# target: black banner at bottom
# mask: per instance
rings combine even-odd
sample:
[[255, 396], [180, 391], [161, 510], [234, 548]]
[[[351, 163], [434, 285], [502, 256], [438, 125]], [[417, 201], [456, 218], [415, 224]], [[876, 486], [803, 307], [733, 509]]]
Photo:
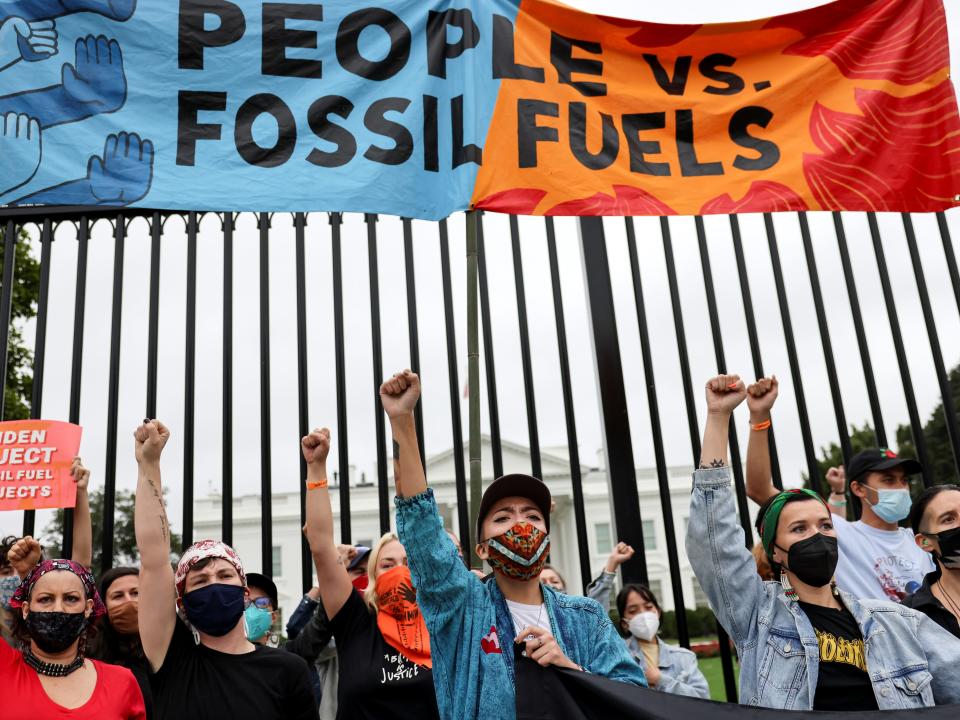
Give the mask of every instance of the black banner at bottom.
[[[783, 720], [785, 711], [671, 695], [589, 674], [571, 670], [541, 667], [531, 660], [520, 657], [516, 663], [516, 686], [517, 720], [610, 720], [614, 719], [649, 720]], [[855, 712], [856, 720], [956, 720], [960, 707], [954, 705], [915, 710]], [[814, 717], [818, 720], [850, 720], [851, 712], [790, 711], [791, 718]]]

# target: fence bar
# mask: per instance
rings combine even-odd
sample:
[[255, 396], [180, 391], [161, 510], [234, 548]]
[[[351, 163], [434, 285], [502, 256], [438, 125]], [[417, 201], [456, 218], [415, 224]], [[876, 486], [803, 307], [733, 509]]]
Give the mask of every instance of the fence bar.
[[272, 454], [270, 393], [270, 313], [269, 290], [269, 235], [272, 216], [267, 213], [260, 213], [258, 223], [260, 238], [260, 361], [261, 375], [260, 379], [261, 401], [261, 572], [268, 577], [273, 576], [272, 535], [272, 484], [271, 480]]
[[184, 550], [193, 543], [193, 516], [195, 473], [195, 409], [196, 325], [197, 265], [197, 237], [199, 220], [196, 212], [190, 211], [187, 216], [187, 262], [185, 320], [184, 412], [183, 493], [183, 532], [182, 541]]
[[945, 213], [941, 211], [936, 214], [940, 234], [952, 287], [958, 310], [960, 310], [960, 273], [954, 251], [950, 232]]
[[[80, 419], [80, 408], [84, 328], [85, 322], [85, 304], [88, 246], [90, 224], [87, 216], [83, 215], [79, 219], [77, 231], [78, 248], [76, 271], [73, 335], [69, 412], [68, 422], [79, 425]], [[63, 523], [62, 556], [72, 557], [73, 517], [73, 509], [64, 509]]]
[[873, 422], [874, 433], [879, 447], [887, 447], [886, 433], [874, 374], [854, 275], [841, 213], [834, 212], [833, 217], [837, 240], [855, 331]]
[[[482, 453], [480, 425], [480, 401], [479, 394], [480, 372], [479, 362], [480, 350], [478, 319], [479, 272], [478, 249], [480, 221], [480, 214], [476, 211], [468, 211], [465, 215], [466, 233], [467, 317], [468, 401], [468, 422], [470, 525], [476, 528], [479, 523], [479, 507], [482, 495]], [[480, 536], [470, 550], [470, 567], [476, 569], [482, 568], [482, 563], [476, 551], [480, 541]]]
[[[685, 401], [694, 467], [699, 466], [701, 450], [701, 441], [691, 378], [691, 372], [678, 285], [677, 273], [668, 217], [660, 217], [661, 230], [675, 330]], [[717, 620], [716, 628], [721, 656], [721, 665], [728, 702], [737, 702], [737, 687], [733, 669], [733, 659], [728, 635]]]
[[110, 356], [107, 421], [106, 454], [104, 478], [102, 533], [101, 544], [101, 573], [113, 567], [114, 520], [117, 460], [117, 439], [121, 334], [121, 320], [123, 293], [124, 256], [127, 219], [119, 213], [113, 218], [115, 243]]
[[[49, 295], [51, 252], [53, 237], [52, 220], [48, 217], [43, 222], [41, 230], [41, 246], [40, 279], [35, 331], [35, 340], [30, 415], [31, 419], [41, 419], [44, 369], [48, 303]], [[25, 511], [23, 521], [23, 535], [35, 535], [35, 511]]]
[[848, 464], [853, 454], [845, 414], [829, 328], [826, 315], [813, 244], [806, 212], [798, 212], [800, 227], [819, 330], [821, 342], [835, 416], [844, 465]]
[[529, 446], [531, 463], [531, 472], [534, 477], [542, 478], [542, 469], [535, 399], [535, 392], [532, 365], [522, 260], [519, 235], [519, 223], [516, 215], [510, 215], [509, 220], [511, 237], [515, 284], [518, 313], [518, 327], [520, 338], [521, 356], [528, 429]]
[[[718, 372], [723, 373], [727, 372], [719, 315], [704, 222], [702, 216], [696, 216], [695, 220], [701, 263], [702, 272]], [[734, 479], [734, 484], [741, 524], [745, 537], [746, 546], [749, 550], [753, 545], [753, 535], [750, 520], [740, 452], [735, 420], [731, 415], [728, 431], [731, 463]]]
[[[419, 338], [417, 312], [415, 271], [413, 247], [412, 220], [408, 218], [402, 218], [405, 266], [406, 292], [408, 323], [409, 349], [411, 369], [415, 374], [420, 372]], [[417, 403], [414, 410], [415, 428], [418, 440], [421, 463], [426, 474], [426, 462], [422, 407], [422, 403]]]
[[886, 261], [875, 213], [869, 212], [868, 221], [876, 258], [889, 322], [909, 416], [912, 434], [919, 461], [922, 466], [922, 477], [925, 488], [932, 484], [932, 466], [929, 456], [917, 405], [894, 298]]
[[[296, 269], [298, 387], [298, 418], [299, 432], [302, 438], [310, 432], [309, 420], [308, 370], [306, 287], [306, 278], [305, 239], [307, 218], [304, 213], [299, 212], [294, 214]], [[312, 587], [313, 569], [312, 557], [307, 539], [300, 533], [302, 589], [305, 594]], [[301, 527], [306, 523], [306, 487], [304, 481], [307, 471], [306, 462], [301, 451], [299, 455], [300, 483], [300, 511]]]
[[487, 384], [492, 460], [495, 479], [503, 475], [503, 465], [496, 382], [494, 354], [485, 252], [482, 211], [477, 211], [476, 219], [477, 229], [479, 288], [484, 357]]
[[[736, 215], [730, 215], [730, 222], [741, 291], [755, 376], [758, 379], [765, 377], [753, 304], [738, 218]], [[782, 480], [773, 425], [767, 431], [769, 452], [771, 461], [771, 475], [774, 486], [779, 490], [783, 489]]]
[[[378, 266], [377, 227], [378, 215], [365, 213], [364, 217], [367, 228], [369, 281], [372, 347], [373, 387], [378, 388], [384, 379], [382, 363], [382, 336], [381, 332]], [[374, 393], [374, 424], [376, 431], [376, 445], [380, 527], [381, 535], [390, 529], [390, 511], [385, 426], [381, 399], [378, 391]]]
[[578, 438], [575, 418], [565, 322], [554, 222], [552, 216], [545, 219], [555, 319], [558, 342], [558, 348], [570, 470], [582, 587], [584, 594], [592, 578], [584, 500]]
[[960, 467], [960, 438], [958, 434], [956, 410], [950, 381], [945, 367], [938, 333], [921, 260], [911, 216], [903, 212], [902, 217], [906, 233], [906, 237], [921, 304], [925, 324], [942, 399], [945, 424], [954, 462], [954, 478]]
[[150, 269], [147, 370], [146, 411], [145, 418], [155, 419], [157, 415], [157, 392], [159, 317], [159, 303], [161, 247], [161, 239], [165, 218], [158, 212], [153, 212], [150, 221], [151, 242]]
[[623, 582], [648, 582], [641, 514], [620, 349], [602, 217], [582, 217], [578, 219], [597, 373], [603, 382], [598, 383], [601, 404], [611, 508], [618, 539], [634, 547], [637, 551], [633, 557], [622, 565]]
[[822, 495], [822, 482], [813, 442], [795, 339], [785, 286], [773, 219], [771, 213], [764, 213], [764, 219], [769, 249], [775, 282], [793, 386], [797, 404], [801, 433], [805, 454], [810, 485], [813, 490]]
[[223, 305], [222, 396], [222, 480], [221, 533], [225, 543], [232, 544], [233, 516], [233, 363], [232, 359], [233, 341], [233, 238], [235, 223], [235, 217], [231, 211], [223, 214]]
[[334, 311], [335, 355], [337, 399], [338, 456], [339, 472], [337, 479], [338, 491], [340, 502], [340, 517], [341, 543], [351, 544], [351, 531], [349, 485], [349, 467], [346, 388], [344, 346], [343, 297], [341, 239], [342, 213], [334, 212], [329, 214], [332, 238], [333, 303]]
[[[679, 610], [685, 608], [679, 563], [678, 551], [673, 518], [671, 491], [663, 443], [650, 341], [635, 230], [633, 219], [628, 216], [625, 220], [637, 318], [649, 413], [664, 530], [667, 542], [667, 553], [675, 608]], [[682, 646], [689, 648], [689, 634], [685, 612], [677, 611], [676, 616], [678, 636]]]
[[0, 419], [5, 419], [5, 395], [7, 374], [6, 369], [9, 358], [8, 350], [15, 274], [16, 246], [19, 239], [17, 225], [13, 219], [8, 219], [5, 230], [4, 239], [4, 259], [2, 283], [2, 292], [0, 292], [0, 361], [0, 366], [4, 371], [0, 381]]
[[460, 397], [460, 389], [457, 364], [459, 356], [457, 352], [449, 248], [449, 236], [447, 219], [439, 221], [439, 236], [447, 359], [452, 428], [453, 456], [457, 501], [459, 537], [464, 551], [465, 561], [470, 555], [469, 549], [473, 547], [466, 479]]

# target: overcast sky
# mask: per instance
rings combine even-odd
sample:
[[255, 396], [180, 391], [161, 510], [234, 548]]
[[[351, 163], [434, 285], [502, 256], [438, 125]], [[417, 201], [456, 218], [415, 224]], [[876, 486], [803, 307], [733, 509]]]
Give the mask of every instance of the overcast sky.
[[[234, 289], [234, 471], [236, 493], [259, 493], [260, 463], [258, 236], [253, 216], [243, 216], [236, 238]], [[288, 215], [275, 217], [270, 256], [272, 465], [275, 490], [292, 491], [299, 486], [293, 229]], [[200, 239], [196, 371], [196, 495], [220, 490], [221, 483], [222, 248], [217, 217], [205, 218]], [[366, 234], [362, 216], [349, 216], [344, 227], [344, 293], [350, 462], [375, 478], [375, 430]], [[158, 414], [174, 432], [163, 460], [172, 524], [180, 530], [181, 504], [186, 240], [181, 219], [168, 221], [162, 251]], [[82, 453], [95, 484], [102, 483], [106, 449], [106, 417], [113, 251], [111, 229], [104, 223], [96, 225], [90, 245], [81, 422], [85, 426]], [[125, 255], [118, 444], [118, 488], [134, 489], [136, 474], [130, 433], [145, 414], [149, 239], [144, 221], [132, 225]], [[658, 220], [636, 220], [667, 462], [689, 464], [691, 456]], [[541, 446], [567, 444], [543, 220], [522, 217], [523, 256]], [[783, 380], [775, 420], [784, 478], [797, 480], [806, 466], [762, 218], [746, 215], [741, 222], [765, 368]], [[452, 446], [437, 225], [417, 222], [414, 228], [427, 453], [438, 453]], [[502, 436], [526, 445], [527, 437], [511, 251], [506, 217], [487, 214], [485, 222]], [[821, 446], [837, 440], [837, 433], [796, 216], [775, 218], [815, 444]], [[603, 442], [575, 219], [557, 219], [559, 250], [581, 458], [593, 465]], [[329, 227], [326, 216], [312, 215], [307, 230], [310, 422], [337, 430]], [[848, 422], [862, 425], [870, 413], [830, 215], [812, 214], [810, 220]], [[848, 237], [888, 434], [908, 417], [865, 217], [847, 218]], [[653, 450], [623, 221], [609, 218], [606, 225], [635, 456], [638, 466], [653, 465]], [[68, 418], [76, 249], [74, 229], [65, 227], [54, 245], [43, 417]], [[926, 419], [940, 399], [899, 215], [881, 217], [885, 247], [921, 415]], [[594, 12], [668, 22], [728, 21], [767, 16], [822, 4], [808, 0], [642, 3], [631, 0], [576, 0], [569, 4]], [[409, 365], [401, 224], [396, 218], [381, 218], [379, 255], [384, 372]], [[716, 371], [692, 218], [671, 220], [695, 387]], [[727, 218], [706, 218], [728, 365], [750, 378], [752, 367]], [[916, 216], [915, 222], [946, 365], [951, 368], [960, 358], [960, 324], [933, 216]], [[460, 384], [466, 383], [465, 224], [460, 215], [450, 220]], [[948, 3], [953, 68], [960, 66], [956, 45], [960, 10]], [[0, 515], [0, 533], [20, 531], [21, 512]], [[51, 513], [41, 511], [37, 526], [45, 527]], [[745, 448], [745, 415], [738, 427]], [[958, 232], [956, 212], [947, 215]], [[484, 431], [488, 429], [484, 396]]]

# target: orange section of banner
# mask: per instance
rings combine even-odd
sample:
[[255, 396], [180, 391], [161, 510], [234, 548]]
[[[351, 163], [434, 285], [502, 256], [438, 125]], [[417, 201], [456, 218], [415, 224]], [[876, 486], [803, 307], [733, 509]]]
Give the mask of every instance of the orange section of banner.
[[806, 11], [755, 22], [696, 26], [663, 25], [589, 15], [549, 0], [522, 0], [513, 40], [513, 57], [502, 82], [472, 200], [475, 208], [526, 214], [571, 215], [662, 215], [804, 210], [929, 211], [953, 207], [960, 189], [960, 117], [949, 71], [946, 21], [941, 0], [844, 0]]
[[76, 484], [70, 476], [70, 467], [79, 450], [82, 430], [80, 426], [58, 421], [23, 420], [0, 422], [0, 511], [73, 507], [76, 502]]

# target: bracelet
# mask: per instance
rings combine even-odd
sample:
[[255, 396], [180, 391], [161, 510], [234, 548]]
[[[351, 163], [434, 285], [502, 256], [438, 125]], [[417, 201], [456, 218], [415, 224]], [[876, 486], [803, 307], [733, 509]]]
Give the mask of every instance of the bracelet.
[[765, 420], [756, 424], [752, 424], [751, 427], [753, 431], [763, 431], [768, 430], [771, 426], [773, 422], [769, 419]]
[[313, 490], [322, 488], [326, 488], [328, 485], [328, 479], [321, 479], [323, 480], [311, 481], [307, 481], [306, 486], [308, 490]]
[[838, 506], [844, 506], [848, 503], [845, 497], [843, 499], [837, 500], [833, 499], [833, 493], [828, 499], [828, 504]]

